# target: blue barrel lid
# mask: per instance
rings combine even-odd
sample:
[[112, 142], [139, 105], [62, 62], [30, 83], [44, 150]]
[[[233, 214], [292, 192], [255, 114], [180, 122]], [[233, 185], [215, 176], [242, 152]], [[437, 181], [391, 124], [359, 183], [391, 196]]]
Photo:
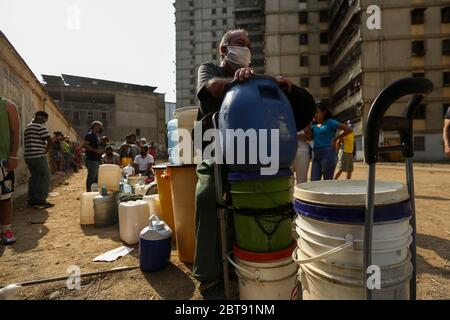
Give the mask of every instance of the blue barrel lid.
[[232, 173], [228, 174], [228, 181], [238, 181], [257, 180], [270, 179], [274, 178], [283, 177], [291, 177], [292, 175], [292, 171], [288, 169], [280, 169], [277, 174], [273, 175], [262, 175], [258, 172], [248, 172]]
[[[340, 207], [326, 206], [306, 203], [296, 199], [294, 202], [294, 208], [296, 213], [302, 216], [313, 219], [328, 222], [358, 224], [364, 224], [365, 220], [365, 207]], [[399, 203], [376, 207], [374, 210], [374, 222], [377, 223], [400, 220], [410, 217], [412, 214], [411, 200], [407, 200]]]

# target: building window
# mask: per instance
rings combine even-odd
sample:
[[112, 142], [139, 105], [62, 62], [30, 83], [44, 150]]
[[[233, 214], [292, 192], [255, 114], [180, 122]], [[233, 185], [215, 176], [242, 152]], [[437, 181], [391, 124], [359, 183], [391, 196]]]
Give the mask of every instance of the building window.
[[320, 44], [328, 44], [328, 33], [326, 32], [321, 32], [320, 35]]
[[225, 14], [227, 13], [227, 8], [225, 7], [223, 8], [222, 9], [222, 13]]
[[419, 25], [424, 24], [424, 13], [426, 9], [424, 8], [417, 8], [412, 10], [411, 11], [411, 24], [414, 25]]
[[309, 65], [309, 60], [307, 55], [301, 55], [300, 58], [300, 66], [305, 67]]
[[217, 47], [217, 43], [216, 42], [212, 42], [212, 46], [211, 44], [212, 48], [212, 49], [216, 49]]
[[320, 58], [320, 65], [323, 66], [327, 66], [328, 64], [328, 55], [321, 55]]
[[418, 136], [414, 137], [414, 151], [425, 151], [425, 137], [423, 136]]
[[136, 128], [135, 131], [136, 136], [140, 136], [141, 135], [141, 131], [140, 128]]
[[216, 26], [216, 20], [212, 20], [212, 26]]
[[217, 54], [213, 54], [212, 57], [213, 61], [216, 61], [217, 59]]
[[443, 106], [443, 117], [445, 118], [447, 114], [448, 111], [450, 114], [450, 103], [444, 103]]
[[426, 119], [426, 105], [424, 104], [420, 104], [417, 109], [414, 115], [414, 119]]
[[412, 42], [412, 48], [411, 46], [412, 52], [412, 56], [415, 57], [423, 57], [425, 54], [425, 42], [422, 40], [417, 40]]
[[450, 71], [446, 71], [448, 72], [444, 72], [443, 75], [443, 85], [447, 87], [448, 86], [450, 86]]
[[302, 11], [300, 12], [299, 13], [299, 24], [307, 24], [308, 22], [308, 12], [306, 11]]
[[328, 87], [330, 83], [330, 78], [328, 77], [321, 77], [320, 80], [320, 86], [323, 87]]
[[450, 39], [443, 39], [442, 42], [442, 54], [445, 55], [450, 55]]
[[319, 22], [328, 22], [329, 20], [329, 14], [328, 10], [320, 10], [319, 13]]
[[212, 15], [215, 15], [216, 14], [216, 10], [214, 7], [212, 10]]
[[301, 77], [303, 78], [300, 78], [300, 86], [304, 88], [308, 88], [309, 86], [309, 78], [305, 77]]
[[445, 7], [441, 9], [441, 22], [444, 23], [450, 23], [450, 7]]
[[425, 77], [425, 73], [423, 72], [416, 72], [412, 74], [413, 77], [417, 77], [421, 78]]
[[102, 112], [101, 116], [102, 120], [102, 121], [106, 121], [107, 119], [107, 113], [106, 112]]
[[222, 23], [225, 27], [227, 24], [227, 19], [223, 19]]
[[93, 112], [88, 112], [87, 116], [88, 120], [89, 121], [93, 121], [94, 115], [93, 117]]
[[78, 111], [74, 111], [73, 114], [73, 120], [75, 121], [79, 121], [80, 119], [80, 113]]
[[307, 45], [308, 43], [308, 34], [306, 33], [302, 33], [301, 35], [300, 33], [299, 40], [300, 45]]

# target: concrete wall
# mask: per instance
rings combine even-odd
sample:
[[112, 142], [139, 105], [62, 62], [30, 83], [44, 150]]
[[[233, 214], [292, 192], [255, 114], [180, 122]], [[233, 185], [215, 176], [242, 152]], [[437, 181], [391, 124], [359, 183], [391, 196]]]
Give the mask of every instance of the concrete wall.
[[23, 160], [23, 148], [24, 144], [23, 135], [23, 129], [31, 120], [35, 112], [41, 110], [46, 111], [49, 115], [49, 120], [47, 126], [51, 132], [56, 131], [61, 131], [65, 133], [75, 140], [79, 140], [80, 138], [59, 108], [48, 95], [44, 88], [5, 36], [0, 31], [0, 96], [10, 100], [15, 103], [18, 108], [21, 122], [21, 129], [19, 155], [19, 165], [16, 174], [16, 180], [17, 186], [27, 181], [28, 173], [25, 162]]

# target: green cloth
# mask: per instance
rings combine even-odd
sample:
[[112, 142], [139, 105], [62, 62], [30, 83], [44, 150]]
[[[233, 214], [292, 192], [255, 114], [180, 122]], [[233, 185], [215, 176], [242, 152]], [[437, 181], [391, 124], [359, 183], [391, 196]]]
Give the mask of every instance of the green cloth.
[[7, 104], [8, 104], [7, 100], [0, 98], [0, 159], [6, 160], [9, 158], [10, 154], [10, 135], [9, 120], [7, 108]]
[[[220, 241], [220, 233], [218, 213], [216, 203], [214, 168], [212, 161], [206, 160], [197, 166], [197, 172], [198, 180], [196, 188], [195, 223], [196, 251], [195, 251], [193, 269], [194, 276], [198, 281], [203, 282], [212, 281], [222, 277], [223, 268], [222, 263]], [[233, 227], [233, 222], [230, 215], [227, 215], [227, 232], [228, 252], [233, 248], [231, 246], [234, 240]], [[222, 182], [226, 181], [226, 166], [222, 166]], [[225, 183], [222, 191], [227, 193], [229, 184]]]

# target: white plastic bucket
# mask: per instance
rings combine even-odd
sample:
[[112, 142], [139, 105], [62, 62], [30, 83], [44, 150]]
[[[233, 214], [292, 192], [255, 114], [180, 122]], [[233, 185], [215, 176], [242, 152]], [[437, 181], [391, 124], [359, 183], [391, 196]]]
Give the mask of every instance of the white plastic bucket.
[[[304, 300], [364, 300], [365, 288], [362, 283], [362, 267], [343, 267], [319, 261], [314, 263], [302, 265], [299, 270], [299, 279], [302, 284], [302, 295]], [[400, 263], [380, 268], [380, 277], [381, 275], [380, 289], [373, 290], [373, 298], [377, 300], [405, 300], [409, 299], [409, 290], [410, 280], [412, 273], [412, 265], [409, 254], [406, 260]], [[298, 257], [302, 259], [310, 258], [297, 248]]]
[[[298, 215], [295, 219], [298, 249], [294, 251], [293, 258], [299, 265], [299, 279], [302, 284], [303, 299], [364, 299], [366, 286], [364, 282], [365, 274], [363, 267], [365, 201], [367, 181], [323, 181], [300, 184], [296, 186], [294, 195], [297, 199], [293, 204]], [[409, 224], [411, 213], [411, 206], [405, 185], [394, 182], [377, 182], [375, 186], [375, 209], [372, 242], [372, 265], [379, 267], [381, 289], [373, 291], [373, 299], [409, 299], [409, 283], [412, 273], [411, 255], [409, 247], [412, 242], [412, 229]]]
[[[298, 268], [291, 255], [281, 259], [265, 261], [252, 261], [252, 259], [239, 257], [235, 252], [234, 261], [229, 254], [228, 258], [231, 264], [235, 267], [235, 271], [238, 277], [239, 296], [241, 300], [290, 300], [292, 292], [296, 284]], [[292, 251], [292, 247], [286, 250]]]
[[[357, 225], [326, 223], [297, 215], [296, 222], [297, 224], [296, 231], [299, 237], [297, 241], [299, 248], [309, 256], [317, 256], [346, 243], [346, 236], [351, 234], [353, 242], [352, 248], [343, 250], [328, 258], [329, 263], [334, 263], [342, 265], [363, 266], [363, 226]], [[387, 266], [399, 263], [405, 260], [408, 255], [408, 248], [412, 241], [411, 233], [412, 229], [409, 225], [409, 219], [395, 222], [374, 225], [372, 247], [373, 264], [381, 266]]]

